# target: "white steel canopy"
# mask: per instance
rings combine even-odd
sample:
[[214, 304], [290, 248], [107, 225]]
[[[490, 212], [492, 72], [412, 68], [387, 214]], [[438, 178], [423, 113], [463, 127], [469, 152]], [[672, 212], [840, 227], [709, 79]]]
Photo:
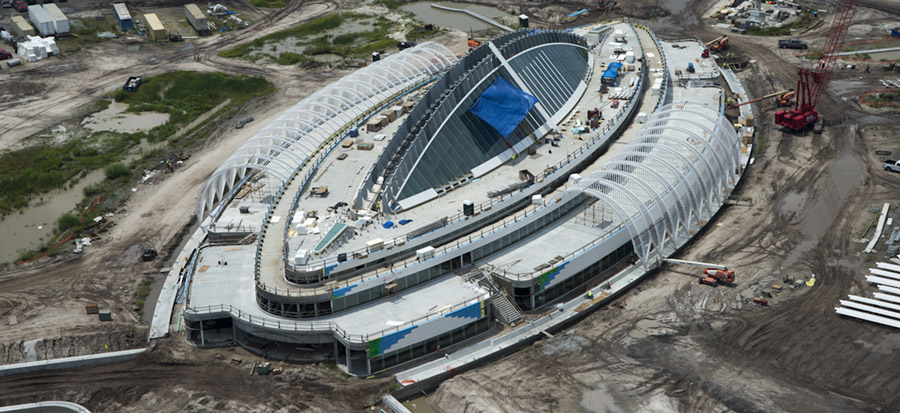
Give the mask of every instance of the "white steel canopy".
[[291, 178], [299, 166], [341, 129], [375, 108], [385, 100], [404, 89], [450, 68], [457, 60], [456, 56], [442, 44], [427, 42], [400, 52], [352, 73], [307, 97], [273, 120], [251, 137], [208, 178], [196, 201], [196, 214], [201, 220], [212, 211], [214, 205], [222, 201], [247, 174], [249, 169], [261, 172], [283, 184]]
[[696, 103], [683, 102], [665, 105], [652, 115], [636, 137], [609, 161], [569, 190], [582, 192], [596, 198], [611, 209], [629, 233], [636, 253], [646, 268], [651, 253], [659, 254], [666, 243], [674, 244], [679, 234], [687, 236], [691, 226], [700, 227], [702, 217], [712, 215], [736, 180], [739, 170], [740, 144], [739, 137], [722, 113], [715, 109]]

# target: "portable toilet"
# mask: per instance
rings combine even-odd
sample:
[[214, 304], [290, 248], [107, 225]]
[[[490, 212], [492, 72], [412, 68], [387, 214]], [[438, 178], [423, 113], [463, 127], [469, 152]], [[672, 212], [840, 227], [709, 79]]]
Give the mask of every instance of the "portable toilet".
[[518, 16], [519, 21], [519, 25], [523, 28], [528, 28], [529, 26], [529, 19], [527, 15], [523, 14]]
[[133, 20], [125, 4], [123, 3], [114, 3], [114, 12], [117, 20], [120, 26], [121, 30], [125, 31], [134, 29], [134, 25]]

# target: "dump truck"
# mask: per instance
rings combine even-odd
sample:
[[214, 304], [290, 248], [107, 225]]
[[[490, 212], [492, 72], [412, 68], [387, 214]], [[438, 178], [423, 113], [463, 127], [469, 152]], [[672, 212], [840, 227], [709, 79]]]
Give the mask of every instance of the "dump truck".
[[794, 38], [787, 40], [778, 40], [778, 47], [782, 49], [786, 48], [797, 49], [807, 49], [809, 44], [805, 41]]

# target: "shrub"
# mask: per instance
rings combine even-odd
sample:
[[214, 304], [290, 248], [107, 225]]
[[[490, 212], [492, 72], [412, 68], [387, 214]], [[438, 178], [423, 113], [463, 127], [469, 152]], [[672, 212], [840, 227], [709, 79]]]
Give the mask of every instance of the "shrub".
[[129, 175], [130, 169], [125, 165], [121, 163], [115, 163], [105, 167], [104, 171], [106, 178], [110, 180], [113, 180]]
[[80, 224], [80, 220], [74, 214], [70, 213], [65, 213], [58, 218], [57, 223], [58, 230], [62, 232], [76, 227]]

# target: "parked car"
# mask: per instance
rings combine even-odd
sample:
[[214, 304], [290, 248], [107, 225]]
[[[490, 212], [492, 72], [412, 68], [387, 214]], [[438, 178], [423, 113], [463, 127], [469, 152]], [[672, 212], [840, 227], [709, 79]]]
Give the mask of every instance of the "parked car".
[[11, 8], [13, 5], [13, 1], [11, 0], [3, 0], [1, 1], [0, 2], [0, 6], [2, 6], [4, 8]]
[[14, 3], [14, 7], [18, 12], [22, 12], [23, 13], [27, 11], [27, 6], [26, 4], [23, 0], [19, 0]]
[[12, 57], [12, 54], [9, 52], [3, 49], [0, 49], [0, 60], [4, 60], [8, 59]]
[[900, 172], [900, 161], [890, 160], [888, 160], [883, 162], [883, 168], [887, 171]]

